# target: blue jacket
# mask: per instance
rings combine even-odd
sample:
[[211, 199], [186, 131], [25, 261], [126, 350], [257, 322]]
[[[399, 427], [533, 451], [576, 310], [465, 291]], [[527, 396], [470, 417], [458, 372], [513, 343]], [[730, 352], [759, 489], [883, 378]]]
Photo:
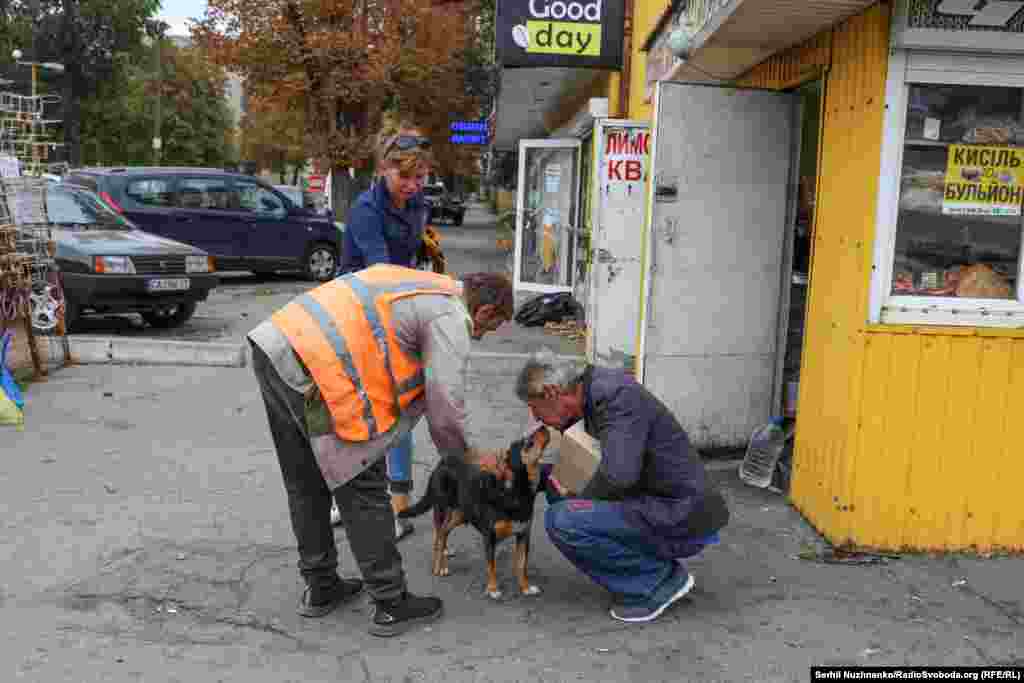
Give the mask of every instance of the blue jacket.
[[681, 556], [679, 549], [688, 547], [692, 538], [710, 535], [726, 525], [730, 515], [724, 499], [708, 481], [698, 452], [691, 446], [688, 435], [668, 408], [628, 373], [623, 370], [590, 366], [584, 374], [584, 428], [601, 442], [602, 460], [598, 472], [582, 494], [586, 498], [622, 501], [626, 520], [646, 532], [662, 557], [671, 558]]
[[429, 210], [422, 196], [418, 194], [412, 198], [401, 211], [393, 206], [385, 181], [374, 182], [370, 189], [360, 194], [350, 210], [344, 234], [341, 273], [353, 272], [377, 264], [389, 264], [415, 268], [417, 253], [422, 243], [423, 233], [428, 217]]

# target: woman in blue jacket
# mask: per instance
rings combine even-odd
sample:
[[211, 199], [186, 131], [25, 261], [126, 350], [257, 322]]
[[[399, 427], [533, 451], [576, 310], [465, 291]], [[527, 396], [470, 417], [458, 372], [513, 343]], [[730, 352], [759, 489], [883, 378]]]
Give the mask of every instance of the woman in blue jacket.
[[[429, 213], [422, 191], [433, 163], [429, 140], [418, 126], [403, 121], [395, 132], [384, 129], [378, 137], [377, 176], [371, 188], [358, 197], [350, 210], [344, 236], [341, 274], [357, 271], [379, 263], [415, 268]], [[409, 495], [412, 489], [412, 434], [408, 433], [387, 454], [387, 468], [393, 508], [396, 514], [409, 506]], [[401, 540], [413, 530], [411, 522], [396, 518], [396, 537]], [[341, 522], [335, 507], [332, 511], [332, 522]]]

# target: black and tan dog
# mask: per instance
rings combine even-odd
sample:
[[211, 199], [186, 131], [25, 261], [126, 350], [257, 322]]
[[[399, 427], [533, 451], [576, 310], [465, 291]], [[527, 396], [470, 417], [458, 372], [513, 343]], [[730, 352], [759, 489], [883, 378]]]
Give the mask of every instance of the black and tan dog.
[[487, 565], [487, 595], [495, 600], [501, 597], [497, 582], [495, 556], [497, 543], [515, 535], [514, 564], [520, 591], [523, 595], [537, 595], [541, 590], [529, 582], [527, 569], [531, 528], [535, 501], [539, 485], [541, 460], [550, 438], [547, 428], [542, 427], [528, 437], [515, 442], [496, 458], [497, 466], [492, 469], [455, 458], [444, 458], [431, 473], [423, 499], [398, 515], [403, 518], [419, 516], [432, 508], [434, 512], [433, 575], [446, 577], [449, 573], [447, 545], [449, 533], [463, 524], [471, 524], [482, 534]]

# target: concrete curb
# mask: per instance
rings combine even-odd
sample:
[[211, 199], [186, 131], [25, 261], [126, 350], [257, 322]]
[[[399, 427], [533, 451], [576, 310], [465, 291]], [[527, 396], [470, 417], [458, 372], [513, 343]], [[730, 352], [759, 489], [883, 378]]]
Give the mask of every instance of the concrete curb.
[[[247, 367], [249, 353], [246, 345], [139, 338], [68, 336], [73, 363], [79, 364], [123, 364], [179, 366]], [[497, 375], [516, 375], [530, 357], [528, 353], [475, 352], [470, 355], [470, 371], [476, 374]], [[56, 342], [49, 345], [47, 356], [51, 366], [62, 364], [64, 359], [62, 345]], [[584, 356], [556, 356], [582, 363], [586, 360]]]
[[179, 366], [244, 367], [248, 364], [244, 346], [240, 344], [230, 344], [134, 338], [116, 338], [68, 336], [73, 362], [79, 364], [125, 364]]
[[[479, 374], [496, 375], [504, 375], [517, 374], [532, 355], [528, 353], [471, 352], [469, 360], [469, 368], [471, 372]], [[556, 359], [571, 360], [581, 363], [585, 363], [587, 359], [583, 356], [556, 355]]]

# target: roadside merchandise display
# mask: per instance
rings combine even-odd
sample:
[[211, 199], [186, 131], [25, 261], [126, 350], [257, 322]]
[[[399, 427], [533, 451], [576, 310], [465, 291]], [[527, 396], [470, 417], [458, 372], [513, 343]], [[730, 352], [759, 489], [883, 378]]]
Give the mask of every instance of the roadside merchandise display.
[[7, 356], [13, 334], [5, 331], [0, 337], [0, 425], [12, 425], [22, 427], [24, 423], [24, 419], [22, 410], [24, 403], [20, 390], [7, 366]]
[[[63, 297], [55, 267], [54, 257], [56, 246], [51, 234], [46, 211], [47, 181], [41, 178], [21, 177], [5, 177], [0, 183], [0, 307], [0, 333], [4, 333], [5, 373], [21, 366], [20, 358], [29, 357], [36, 376], [47, 374], [43, 360], [48, 354], [41, 351], [39, 333], [63, 335]], [[28, 354], [19, 353], [22, 346], [27, 346]]]

